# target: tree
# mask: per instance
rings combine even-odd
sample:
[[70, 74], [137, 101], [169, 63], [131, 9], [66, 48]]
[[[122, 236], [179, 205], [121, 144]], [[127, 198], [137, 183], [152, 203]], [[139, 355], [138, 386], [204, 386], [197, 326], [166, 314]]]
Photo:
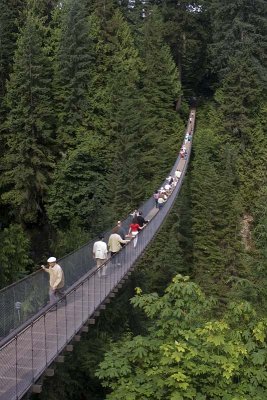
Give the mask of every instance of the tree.
[[60, 6], [60, 1], [58, 0], [42, 0], [41, 4], [38, 0], [27, 0], [27, 4], [29, 9], [30, 9], [35, 13], [33, 14], [37, 15], [44, 20], [43, 21], [47, 26], [51, 22], [53, 13], [56, 8], [56, 7]]
[[6, 286], [23, 277], [26, 272], [29, 271], [29, 267], [31, 263], [29, 256], [29, 252], [30, 242], [23, 231], [22, 226], [14, 224], [0, 232], [1, 247], [0, 254], [0, 265], [1, 287]]
[[[175, 0], [153, 0], [148, 3], [157, 4], [162, 13], [164, 21], [164, 36], [166, 41], [170, 47], [179, 72], [177, 76], [183, 89], [183, 95], [187, 97], [199, 92], [201, 84], [203, 84], [204, 79], [207, 80], [208, 73], [207, 69], [207, 45], [209, 41], [210, 27], [210, 23], [205, 1], [191, 2], [193, 1], [183, 0], [178, 2]], [[178, 102], [177, 108], [181, 107], [181, 97]]]
[[133, 304], [144, 312], [149, 321], [147, 334], [133, 337], [129, 334], [106, 353], [104, 361], [100, 365], [97, 375], [102, 381], [103, 386], [111, 389], [111, 393], [107, 395], [107, 399], [170, 399], [174, 400], [193, 399], [238, 399], [253, 398], [261, 400], [266, 396], [266, 367], [265, 362], [267, 354], [266, 337], [266, 319], [258, 319], [255, 312], [249, 304], [244, 302], [229, 305], [228, 310], [218, 319], [211, 318], [212, 303], [211, 299], [207, 299], [196, 284], [189, 282], [187, 277], [177, 275], [163, 296], [159, 297], [156, 293], [145, 295], [139, 294], [132, 300]]
[[255, 122], [254, 119], [256, 117], [259, 106], [260, 107], [262, 95], [262, 87], [251, 60], [248, 55], [244, 54], [231, 58], [229, 61], [228, 71], [223, 78], [221, 86], [217, 91], [215, 98], [219, 105], [219, 113], [221, 114], [222, 128], [228, 138], [236, 140], [236, 147], [241, 147], [241, 151], [251, 146], [251, 141], [250, 136]]
[[[239, 177], [240, 195], [245, 211], [253, 214], [257, 211], [259, 198], [262, 198], [262, 190], [266, 185], [267, 154], [267, 131], [265, 122], [267, 107], [263, 105], [262, 107], [259, 106], [258, 110], [254, 110], [254, 118], [252, 120], [251, 129], [247, 131], [247, 139], [249, 144], [243, 150], [237, 162], [237, 168]], [[250, 106], [248, 110], [252, 111], [252, 106]], [[249, 171], [250, 179], [247, 175]]]
[[91, 46], [89, 34], [88, 13], [86, 7], [86, 0], [79, 1], [69, 0], [63, 4], [62, 17], [62, 24], [57, 38], [58, 42], [55, 51], [55, 71], [54, 90], [56, 103], [57, 127], [58, 140], [60, 141], [60, 146], [63, 151], [76, 145], [77, 135], [87, 130], [86, 126], [89, 94], [88, 88], [91, 77], [90, 75], [91, 61]]
[[178, 72], [172, 57], [168, 46], [164, 43], [163, 34], [163, 26], [161, 16], [156, 11], [144, 21], [142, 44], [140, 51], [144, 66], [141, 77], [143, 102], [142, 107], [142, 125], [139, 134], [138, 142], [141, 149], [147, 149], [147, 151], [140, 154], [139, 165], [145, 179], [148, 183], [147, 188], [149, 194], [154, 190], [159, 181], [168, 172], [171, 161], [175, 159], [177, 152], [177, 143], [181, 139], [183, 126], [175, 110], [175, 103], [181, 93], [181, 87], [178, 80]]
[[18, 25], [18, 18], [24, 6], [24, 0], [1, 0], [0, 3], [1, 14], [0, 17], [0, 35], [1, 39], [0, 44], [0, 126], [4, 120], [4, 107], [3, 100], [6, 93], [6, 83], [12, 68], [12, 63], [15, 49], [19, 26]]
[[226, 287], [228, 278], [232, 275], [240, 275], [244, 272], [241, 261], [240, 226], [239, 217], [241, 211], [237, 201], [238, 191], [236, 187], [237, 177], [236, 167], [235, 148], [229, 144], [224, 144], [223, 139], [215, 130], [220, 129], [219, 118], [215, 111], [209, 112], [206, 108], [203, 115], [198, 114], [199, 122], [197, 134], [194, 140], [194, 159], [192, 165], [191, 179], [192, 197], [192, 210], [193, 272], [196, 279], [208, 292], [216, 291], [216, 295], [224, 296], [230, 291]]
[[51, 172], [54, 166], [53, 161], [53, 118], [51, 88], [51, 66], [43, 46], [45, 31], [39, 19], [29, 11], [18, 41], [18, 47], [15, 54], [13, 71], [8, 84], [6, 98], [8, 109], [7, 127], [8, 133], [6, 139], [7, 145], [3, 165], [4, 172], [1, 181], [2, 191], [2, 201], [12, 206], [12, 212], [17, 220], [27, 223], [36, 222], [44, 217], [44, 203]]
[[224, 76], [231, 68], [229, 62], [233, 57], [237, 59], [244, 56], [244, 52], [249, 52], [249, 57], [253, 65], [254, 70], [256, 70], [258, 79], [265, 88], [266, 86], [266, 48], [267, 44], [266, 39], [266, 22], [267, 9], [265, 0], [256, 0], [252, 2], [249, 0], [242, 0], [239, 2], [231, 3], [226, 0], [212, 0], [210, 3], [210, 9], [213, 38], [213, 43], [211, 47], [212, 63], [215, 70], [220, 73], [220, 76]]
[[142, 192], [140, 189], [140, 184], [142, 173], [138, 160], [140, 156], [140, 148], [138, 142], [139, 132], [142, 122], [140, 109], [141, 105], [139, 85], [140, 79], [140, 72], [141, 62], [130, 30], [120, 10], [116, 10], [113, 15], [106, 23], [103, 33], [106, 37], [106, 43], [105, 54], [110, 57], [105, 59], [106, 67], [110, 62], [112, 66], [108, 72], [107, 89], [108, 95], [111, 102], [110, 109], [111, 115], [109, 116], [110, 126], [108, 131], [110, 143], [109, 148], [111, 155], [110, 174], [107, 175], [110, 182], [109, 191], [115, 212], [124, 215], [134, 208], [142, 196]]
[[76, 148], [68, 152], [67, 156], [58, 163], [54, 176], [53, 183], [50, 187], [47, 211], [51, 223], [65, 229], [69, 226], [72, 220], [75, 219], [77, 223], [89, 229], [90, 227], [94, 231], [102, 216], [101, 211], [106, 189], [105, 170], [104, 161], [101, 152], [102, 146], [95, 137], [88, 137], [82, 139], [80, 145]]

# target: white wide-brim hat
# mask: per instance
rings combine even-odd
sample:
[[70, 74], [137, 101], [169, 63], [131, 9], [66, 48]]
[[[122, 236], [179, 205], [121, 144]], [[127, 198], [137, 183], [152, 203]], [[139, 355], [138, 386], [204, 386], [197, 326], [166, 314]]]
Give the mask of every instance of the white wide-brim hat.
[[49, 257], [47, 260], [48, 263], [56, 262], [58, 260], [54, 257]]

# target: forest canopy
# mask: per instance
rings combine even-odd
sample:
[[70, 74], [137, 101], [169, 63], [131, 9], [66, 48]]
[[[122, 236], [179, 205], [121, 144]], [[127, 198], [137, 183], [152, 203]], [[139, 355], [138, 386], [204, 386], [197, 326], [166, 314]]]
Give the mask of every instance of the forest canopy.
[[[1, 288], [30, 273], [52, 253], [59, 257], [77, 248], [124, 217], [152, 194], [173, 164], [182, 141], [192, 97], [197, 103], [197, 123], [190, 166], [180, 194], [173, 210], [158, 236], [140, 260], [133, 278], [85, 341], [79, 345], [69, 364], [62, 367], [53, 390], [47, 389], [42, 396], [47, 400], [62, 399], [156, 399], [206, 399], [265, 400], [266, 391], [267, 229], [267, 101], [266, 97], [267, 75], [267, 4], [265, 0], [241, 0], [237, 2], [222, 0], [177, 1], [173, 0], [0, 0], [0, 240], [0, 274]], [[141, 287], [135, 296], [134, 287]]]

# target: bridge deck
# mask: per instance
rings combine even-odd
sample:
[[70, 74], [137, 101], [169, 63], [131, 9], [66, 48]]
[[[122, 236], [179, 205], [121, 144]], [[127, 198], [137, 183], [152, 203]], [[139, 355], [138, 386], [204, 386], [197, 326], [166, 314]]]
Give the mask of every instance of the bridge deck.
[[[66, 295], [52, 307], [47, 306], [22, 326], [12, 332], [0, 346], [0, 400], [18, 400], [28, 391], [32, 384], [38, 380], [43, 373], [87, 322], [90, 317], [94, 316], [96, 312], [103, 303], [126, 275], [155, 235], [167, 216], [178, 194], [186, 171], [191, 149], [191, 142], [185, 142], [188, 153], [188, 160], [178, 158], [172, 170], [171, 175], [178, 167], [182, 172], [181, 178], [161, 210], [154, 207], [154, 201], [151, 197], [150, 206], [146, 210], [146, 218], [151, 222], [114, 257], [108, 260], [104, 267], [106, 271], [106, 276], [99, 277], [99, 269], [95, 268], [87, 273], [66, 291]], [[194, 117], [192, 123], [186, 127], [192, 129], [194, 125]]]

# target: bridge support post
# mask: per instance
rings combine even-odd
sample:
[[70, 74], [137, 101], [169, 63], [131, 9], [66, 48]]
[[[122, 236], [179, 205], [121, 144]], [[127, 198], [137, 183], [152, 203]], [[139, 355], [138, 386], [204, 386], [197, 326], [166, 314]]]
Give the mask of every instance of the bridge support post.
[[40, 384], [34, 384], [32, 387], [32, 393], [40, 394], [42, 391], [42, 385]]
[[50, 368], [47, 368], [45, 372], [45, 374], [47, 377], [51, 377], [54, 376], [54, 369]]
[[55, 360], [55, 362], [59, 363], [63, 363], [64, 362], [64, 358], [66, 358], [62, 355], [59, 355]]

